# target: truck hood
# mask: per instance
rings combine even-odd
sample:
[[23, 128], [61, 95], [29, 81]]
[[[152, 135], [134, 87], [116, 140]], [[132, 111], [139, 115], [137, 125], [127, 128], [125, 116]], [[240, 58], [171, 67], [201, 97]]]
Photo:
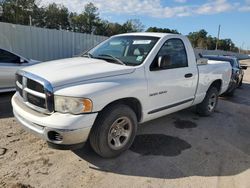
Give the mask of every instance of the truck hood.
[[37, 64], [23, 69], [24, 71], [29, 72], [45, 79], [51, 83], [53, 87], [58, 87], [69, 84], [72, 84], [76, 82], [81, 82], [89, 80], [102, 78], [107, 77], [120, 75], [132, 73], [135, 69], [134, 67], [121, 65], [119, 64], [110, 63], [104, 60], [90, 58], [80, 57], [76, 57], [74, 58], [64, 59], [46, 62]]

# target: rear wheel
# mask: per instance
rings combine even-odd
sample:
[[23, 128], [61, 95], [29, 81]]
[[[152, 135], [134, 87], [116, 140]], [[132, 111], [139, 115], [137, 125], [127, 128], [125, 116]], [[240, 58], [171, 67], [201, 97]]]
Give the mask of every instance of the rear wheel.
[[238, 85], [239, 88], [242, 86], [243, 78], [242, 78]]
[[207, 116], [211, 115], [214, 111], [217, 105], [218, 101], [218, 97], [219, 93], [217, 89], [218, 88], [212, 87], [210, 87], [206, 94], [206, 95], [203, 101], [201, 102], [203, 103], [198, 104], [196, 108], [197, 109], [197, 113], [203, 116]]
[[227, 92], [226, 91], [225, 96], [233, 97], [234, 95], [234, 91], [235, 93], [236, 88], [235, 88], [229, 92]]
[[90, 138], [90, 143], [94, 151], [101, 156], [107, 158], [115, 157], [119, 155], [130, 147], [133, 141], [136, 134], [137, 128], [137, 120], [135, 112], [131, 108], [126, 105], [120, 104], [116, 105], [113, 105], [103, 110], [99, 115], [91, 131]]

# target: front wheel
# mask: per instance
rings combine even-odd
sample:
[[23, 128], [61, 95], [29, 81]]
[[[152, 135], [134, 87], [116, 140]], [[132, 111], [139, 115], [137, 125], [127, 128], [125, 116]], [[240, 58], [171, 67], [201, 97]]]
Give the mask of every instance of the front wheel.
[[118, 105], [113, 105], [103, 110], [99, 115], [91, 131], [90, 138], [90, 143], [94, 151], [102, 157], [107, 158], [115, 157], [119, 155], [130, 147], [135, 137], [137, 129], [137, 118], [135, 112], [131, 108], [126, 105], [120, 104], [116, 104]]
[[203, 101], [201, 102], [203, 103], [198, 104], [196, 108], [197, 109], [197, 113], [203, 116], [207, 116], [211, 115], [214, 111], [217, 105], [218, 101], [218, 97], [219, 93], [217, 89], [218, 88], [212, 87], [210, 87], [206, 94], [206, 95]]

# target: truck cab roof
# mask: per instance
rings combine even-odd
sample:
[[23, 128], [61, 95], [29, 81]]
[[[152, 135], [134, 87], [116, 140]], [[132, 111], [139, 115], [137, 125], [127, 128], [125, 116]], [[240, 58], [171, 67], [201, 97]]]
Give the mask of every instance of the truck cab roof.
[[116, 35], [113, 37], [118, 36], [142, 36], [157, 37], [162, 38], [166, 36], [179, 36], [179, 37], [183, 35], [168, 33], [152, 32], [136, 32], [134, 33], [127, 33]]

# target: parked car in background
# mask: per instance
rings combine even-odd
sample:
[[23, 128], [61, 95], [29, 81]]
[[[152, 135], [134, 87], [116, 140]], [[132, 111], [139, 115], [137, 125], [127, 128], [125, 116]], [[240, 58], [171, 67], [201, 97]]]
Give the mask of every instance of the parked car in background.
[[0, 94], [1, 92], [14, 91], [15, 89], [15, 75], [16, 71], [25, 67], [39, 63], [39, 61], [28, 59], [21, 56], [12, 52], [6, 51], [8, 50], [2, 49], [0, 47]]
[[236, 57], [230, 56], [226, 56], [208, 55], [203, 55], [203, 57], [208, 59], [210, 60], [221, 61], [225, 61], [230, 62], [230, 63], [232, 67], [232, 72], [231, 81], [227, 90], [225, 93], [225, 94], [229, 96], [233, 96], [234, 92], [236, 89], [236, 88], [241, 86], [242, 84], [244, 73], [243, 69], [247, 69], [247, 67], [245, 66], [241, 66], [238, 59]]

